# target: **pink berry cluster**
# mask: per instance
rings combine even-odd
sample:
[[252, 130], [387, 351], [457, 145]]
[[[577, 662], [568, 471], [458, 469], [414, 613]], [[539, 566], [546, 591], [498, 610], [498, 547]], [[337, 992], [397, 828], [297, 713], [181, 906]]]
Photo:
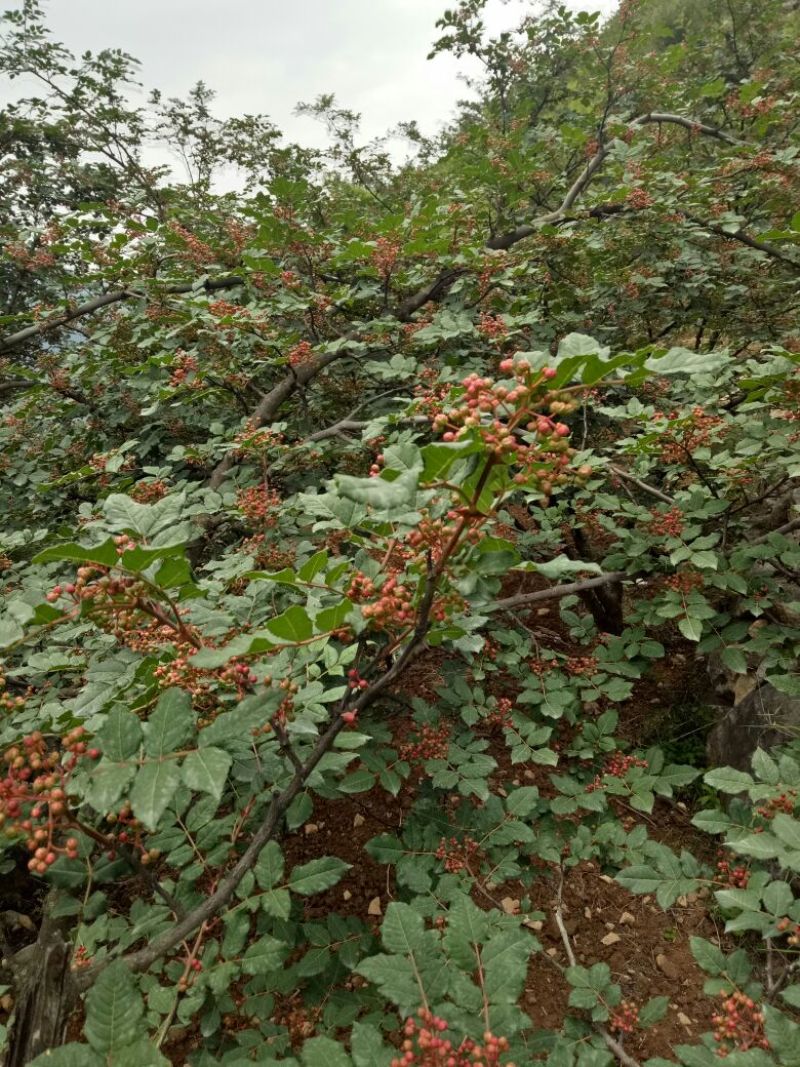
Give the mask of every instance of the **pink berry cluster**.
[[504, 340], [508, 333], [508, 328], [504, 322], [500, 318], [487, 313], [481, 313], [477, 327], [478, 332], [484, 339], [495, 342]]
[[71, 819], [66, 790], [71, 773], [83, 758], [97, 760], [101, 754], [99, 749], [87, 745], [85, 728], [78, 726], [63, 736], [61, 746], [66, 758], [55, 748], [49, 748], [42, 733], [37, 731], [24, 737], [20, 744], [10, 746], [3, 754], [4, 776], [0, 781], [0, 826], [8, 837], [25, 836], [26, 848], [32, 854], [27, 867], [34, 873], [44, 874], [60, 855], [77, 859], [79, 842], [73, 837], [63, 838]]
[[382, 586], [378, 597], [374, 602], [366, 604], [362, 607], [362, 615], [371, 621], [376, 630], [402, 629], [410, 624], [415, 619], [415, 613], [411, 603], [412, 590], [392, 574]]
[[288, 362], [290, 366], [295, 367], [301, 366], [309, 362], [312, 358], [313, 352], [310, 342], [306, 341], [301, 341], [290, 350], [288, 354]]
[[[467, 1038], [456, 1047], [450, 1039], [443, 1036], [448, 1029], [448, 1022], [426, 1009], [420, 1009], [418, 1016], [419, 1022], [413, 1018], [407, 1019], [403, 1029], [402, 1055], [391, 1060], [391, 1067], [464, 1067], [496, 1067], [510, 1045], [505, 1037], [497, 1037], [488, 1031], [483, 1034], [482, 1044]], [[514, 1067], [513, 1063], [508, 1062], [505, 1067]]]
[[617, 1007], [610, 1019], [609, 1026], [612, 1031], [623, 1034], [627, 1034], [632, 1033], [638, 1023], [639, 1015], [639, 1008], [634, 1002], [624, 1001]]
[[105, 854], [109, 860], [115, 860], [117, 853], [116, 846], [121, 845], [133, 848], [137, 853], [140, 861], [144, 867], [156, 861], [161, 855], [161, 851], [157, 849], [146, 849], [142, 840], [143, 829], [139, 820], [134, 817], [130, 804], [126, 801], [117, 813], [111, 812], [105, 816], [105, 821], [113, 829], [106, 835], [109, 845]]
[[602, 770], [587, 787], [587, 792], [593, 792], [603, 788], [603, 778], [607, 776], [619, 778], [623, 778], [631, 768], [638, 767], [647, 769], [648, 765], [647, 761], [629, 754], [624, 753], [618, 750], [608, 758]]
[[565, 672], [573, 676], [591, 676], [597, 672], [598, 664], [596, 657], [590, 656], [581, 657], [575, 656], [566, 658], [562, 666]]
[[367, 689], [369, 685], [368, 681], [362, 678], [356, 668], [352, 668], [347, 672], [348, 686], [355, 691]]
[[798, 793], [796, 789], [789, 789], [775, 797], [771, 798], [763, 805], [756, 809], [756, 813], [763, 818], [768, 819], [772, 819], [776, 814], [781, 813], [792, 815], [796, 807]]
[[[433, 421], [434, 431], [441, 432], [443, 441], [456, 441], [474, 430], [479, 432], [487, 448], [496, 455], [513, 457], [514, 461], [529, 468], [530, 473], [540, 472], [543, 461], [563, 470], [574, 452], [565, 441], [570, 432], [568, 425], [552, 418], [575, 410], [575, 402], [548, 391], [545, 383], [557, 374], [551, 367], [535, 372], [526, 361], [509, 358], [500, 363], [500, 373], [513, 373], [516, 383], [511, 387], [473, 373], [461, 381], [464, 393], [458, 406], [436, 416]], [[528, 445], [517, 433], [523, 430], [537, 433], [536, 445]], [[521, 473], [515, 477], [521, 482], [526, 481], [526, 475]]]
[[448, 839], [443, 837], [440, 842], [435, 853], [436, 858], [442, 862], [447, 873], [457, 873], [468, 867], [470, 862], [477, 852], [479, 847], [477, 842], [472, 837], [466, 837], [461, 841], [454, 837]]
[[512, 726], [511, 717], [514, 704], [510, 698], [504, 697], [499, 697], [496, 701], [496, 706], [490, 710], [485, 719], [486, 724], [492, 727], [500, 727], [504, 728]]
[[139, 503], [150, 504], [162, 499], [169, 492], [169, 486], [163, 480], [158, 479], [154, 480], [138, 482], [130, 491], [131, 497]]
[[184, 353], [179, 353], [173, 362], [169, 383], [170, 387], [175, 388], [186, 386], [193, 389], [197, 389], [203, 387], [203, 379], [198, 375], [199, 364], [197, 358]]
[[736, 991], [731, 994], [724, 992], [719, 995], [724, 998], [721, 1011], [712, 1017], [713, 1035], [719, 1045], [717, 1052], [720, 1057], [726, 1057], [729, 1053], [737, 1050], [744, 1051], [754, 1048], [766, 1049], [770, 1047], [764, 1031], [764, 1015], [753, 999], [740, 991]]
[[423, 763], [431, 759], [446, 759], [448, 754], [450, 737], [450, 726], [446, 721], [436, 727], [430, 724], [423, 724], [417, 741], [404, 743], [399, 748], [400, 758], [407, 761]]
[[384, 279], [388, 279], [394, 268], [400, 252], [400, 245], [398, 241], [382, 236], [376, 240], [376, 246], [371, 258], [374, 265]]
[[477, 544], [482, 536], [481, 527], [485, 520], [485, 516], [465, 514], [463, 510], [450, 509], [444, 518], [435, 519], [423, 514], [415, 529], [409, 532], [406, 537], [406, 542], [416, 553], [418, 558], [429, 554], [434, 563], [440, 562], [459, 523], [466, 519], [467, 526], [462, 537], [469, 543]]
[[665, 511], [651, 510], [651, 519], [647, 527], [650, 532], [658, 536], [680, 537], [684, 527], [684, 515], [679, 507], [672, 507]]
[[273, 490], [269, 490], [266, 485], [260, 485], [238, 490], [236, 503], [237, 507], [252, 525], [271, 528], [276, 525], [278, 517], [278, 511], [281, 501], [279, 494]]
[[727, 886], [740, 889], [746, 889], [748, 885], [750, 876], [750, 872], [747, 867], [740, 865], [732, 867], [723, 854], [719, 854], [723, 857], [718, 860], [716, 867], [718, 880]]

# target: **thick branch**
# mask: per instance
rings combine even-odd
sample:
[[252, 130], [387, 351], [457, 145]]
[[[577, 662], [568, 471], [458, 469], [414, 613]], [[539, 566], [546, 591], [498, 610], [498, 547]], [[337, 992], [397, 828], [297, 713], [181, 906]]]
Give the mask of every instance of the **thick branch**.
[[[147, 293], [134, 289], [123, 288], [97, 297], [60, 314], [52, 316], [37, 323], [22, 329], [0, 341], [0, 354], [36, 336], [50, 332], [80, 318], [86, 317], [107, 306], [130, 299], [146, 297]], [[244, 278], [232, 277], [208, 280], [201, 286], [196, 291], [213, 291], [244, 285]], [[191, 283], [169, 285], [159, 291], [168, 294], [184, 294], [194, 291], [196, 287]]]
[[545, 600], [557, 599], [608, 584], [631, 578], [623, 572], [608, 572], [599, 576], [581, 581], [560, 584], [546, 589], [517, 595], [493, 602], [491, 610], [507, 610]]

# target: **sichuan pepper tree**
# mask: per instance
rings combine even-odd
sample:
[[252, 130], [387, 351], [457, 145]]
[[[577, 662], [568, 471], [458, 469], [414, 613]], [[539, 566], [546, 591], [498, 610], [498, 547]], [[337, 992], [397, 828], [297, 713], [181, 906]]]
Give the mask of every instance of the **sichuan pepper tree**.
[[[484, 33], [478, 0], [444, 14], [434, 49], [478, 55], [486, 72], [475, 99], [434, 144], [409, 127], [417, 158], [396, 168], [382, 145], [360, 146], [354, 117], [325, 97], [307, 109], [330, 123], [329, 153], [281, 145], [267, 119], [213, 120], [208, 93], [136, 108], [125, 101], [134, 65], [116, 52], [75, 59], [48, 39], [37, 3], [4, 16], [2, 71], [41, 78], [47, 95], [14, 104], [3, 117], [31, 153], [9, 169], [3, 261], [2, 442], [3, 865], [47, 892], [39, 944], [57, 927], [69, 945], [65, 996], [51, 1009], [54, 1045], [77, 995], [85, 994], [84, 1036], [48, 1061], [162, 1063], [173, 1024], [197, 1027], [207, 1044], [196, 1063], [415, 1063], [635, 1062], [624, 1041], [668, 1010], [661, 998], [632, 1004], [603, 963], [579, 964], [564, 924], [562, 962], [544, 953], [530, 906], [509, 914], [496, 887], [547, 880], [559, 922], [562, 878], [587, 859], [669, 907], [678, 894], [713, 886], [732, 928], [759, 931], [752, 961], [770, 960], [771, 976], [695, 945], [721, 1004], [713, 1033], [674, 1054], [689, 1067], [722, 1054], [790, 1062], [794, 1038], [792, 849], [795, 771], [790, 757], [743, 772], [710, 772], [709, 790], [752, 796], [737, 815], [698, 813], [698, 828], [725, 837], [724, 869], [686, 852], [676, 857], [633, 818], [697, 779], [700, 771], [619, 739], [618, 724], [635, 681], [665, 656], [674, 631], [742, 675], [755, 663], [774, 688], [797, 694], [793, 485], [797, 477], [797, 216], [795, 15], [780, 2], [709, 4], [707, 18], [671, 7], [656, 32], [647, 5], [625, 3], [609, 22], [553, 9], [494, 41]], [[335, 854], [290, 863], [283, 837], [311, 823], [315, 803], [380, 790], [393, 797], [413, 786], [413, 806], [397, 832], [372, 838], [366, 852], [389, 869], [395, 898], [376, 927], [348, 913], [308, 922], [302, 902], [337, 885], [349, 865]], [[560, 971], [571, 992], [563, 1026], [541, 1035], [518, 1004], [530, 962]], [[186, 183], [144, 165], [146, 144], [178, 135], [191, 172]], [[24, 949], [8, 976], [17, 1007], [10, 1062], [38, 1053], [19, 1022], [28, 1008]], [[436, 655], [443, 681], [435, 705], [406, 692], [411, 665]], [[552, 600], [578, 653], [539, 631], [527, 608]], [[512, 768], [543, 769], [548, 787], [504, 785], [498, 743]], [[244, 192], [217, 196], [212, 176], [224, 161], [241, 165]], [[301, 996], [311, 1028], [281, 1022], [275, 1004], [289, 994]]]

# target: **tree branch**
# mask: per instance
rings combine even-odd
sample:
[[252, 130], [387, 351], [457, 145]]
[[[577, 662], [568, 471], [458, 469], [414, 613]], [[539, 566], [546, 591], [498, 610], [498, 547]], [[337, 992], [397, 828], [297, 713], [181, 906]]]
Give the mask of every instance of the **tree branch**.
[[608, 572], [590, 579], [557, 585], [543, 590], [518, 595], [495, 601], [491, 605], [491, 609], [496, 611], [507, 610], [545, 600], [557, 599], [604, 585], [631, 579], [631, 576], [623, 572]]
[[[97, 311], [112, 304], [131, 299], [147, 297], [147, 293], [129, 288], [124, 288], [104, 294], [77, 306], [64, 313], [49, 317], [33, 325], [24, 328], [0, 340], [0, 354], [38, 335], [48, 333], [77, 319], [93, 314]], [[194, 283], [185, 283], [168, 285], [161, 291], [167, 294], [185, 294], [196, 290], [209, 292], [244, 285], [244, 278], [233, 276], [228, 278], [210, 279], [197, 288]]]

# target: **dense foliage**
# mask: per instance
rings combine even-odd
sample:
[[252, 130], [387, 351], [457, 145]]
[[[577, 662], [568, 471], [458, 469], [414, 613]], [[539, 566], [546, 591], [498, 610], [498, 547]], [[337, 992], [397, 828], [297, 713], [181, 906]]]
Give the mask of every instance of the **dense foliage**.
[[[7, 917], [28, 908], [43, 936], [68, 945], [49, 1042], [73, 1039], [37, 1062], [54, 1064], [286, 1064], [381, 1067], [393, 1064], [638, 1066], [631, 1037], [671, 1011], [667, 997], [632, 1003], [606, 963], [578, 955], [561, 907], [564, 878], [586, 863], [665, 909], [699, 891], [740, 947], [696, 937], [691, 948], [719, 1005], [713, 1028], [670, 1052], [686, 1066], [794, 1064], [800, 1054], [800, 822], [798, 754], [757, 750], [750, 774], [641, 744], [624, 727], [632, 693], [686, 652], [800, 697], [796, 486], [800, 472], [800, 182], [798, 12], [781, 0], [624, 1], [609, 22], [551, 4], [496, 40], [484, 33], [481, 0], [465, 0], [442, 16], [433, 51], [478, 57], [484, 73], [450, 130], [432, 140], [404, 126], [411, 159], [398, 166], [390, 142], [362, 145], [356, 117], [327, 97], [307, 106], [331, 131], [327, 152], [286, 144], [263, 116], [218, 121], [202, 83], [186, 99], [130, 104], [137, 66], [120, 51], [74, 57], [50, 38], [36, 0], [2, 18], [0, 71], [25, 91], [1, 112], [0, 394], [0, 745], [0, 857]], [[404, 797], [403, 819], [365, 841], [362, 862], [386, 866], [386, 896], [368, 916], [337, 909], [335, 888], [354, 864], [320, 849], [317, 824], [355, 796], [379, 812], [384, 798]], [[19, 1022], [37, 999], [24, 975], [59, 955], [30, 952], [30, 917], [3, 937], [10, 1064], [44, 1049]], [[570, 991], [559, 1026], [538, 1029], [520, 1004], [530, 969], [551, 969]], [[677, 852], [650, 814], [693, 805], [695, 835]], [[537, 899], [548, 899], [562, 946], [544, 952]], [[154, 143], [178, 150], [186, 176], [149, 165]], [[175, 1030], [201, 1036], [184, 1061]], [[235, 167], [239, 192], [216, 191]]]

